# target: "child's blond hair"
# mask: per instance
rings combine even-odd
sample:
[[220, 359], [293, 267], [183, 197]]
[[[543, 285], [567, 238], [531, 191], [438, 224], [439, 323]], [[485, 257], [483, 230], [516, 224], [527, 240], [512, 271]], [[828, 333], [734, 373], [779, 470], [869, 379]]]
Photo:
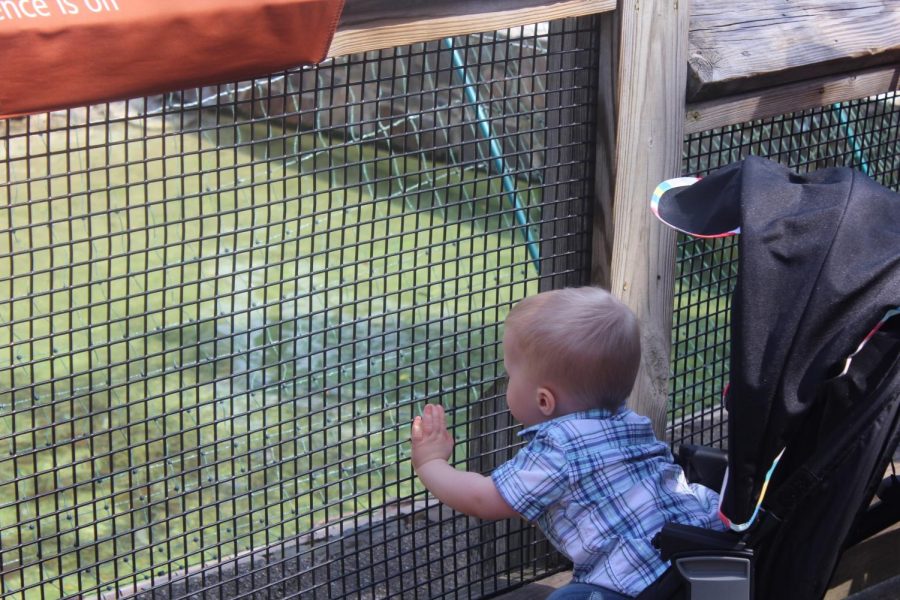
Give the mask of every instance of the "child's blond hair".
[[514, 340], [536, 376], [579, 410], [597, 407], [615, 411], [625, 403], [634, 385], [640, 361], [640, 336], [637, 318], [631, 310], [608, 292], [598, 287], [580, 287], [549, 291], [525, 298], [513, 307], [505, 321], [507, 330], [513, 332]]

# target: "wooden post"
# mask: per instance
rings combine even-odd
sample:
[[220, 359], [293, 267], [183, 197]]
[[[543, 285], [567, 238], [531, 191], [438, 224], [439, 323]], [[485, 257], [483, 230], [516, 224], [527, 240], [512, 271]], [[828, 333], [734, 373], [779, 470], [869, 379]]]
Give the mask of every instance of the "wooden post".
[[[665, 432], [674, 273], [674, 234], [658, 223], [649, 210], [649, 199], [656, 185], [662, 180], [680, 175], [683, 140], [689, 18], [688, 0], [629, 0], [621, 3], [611, 24], [607, 21], [603, 29], [617, 28], [619, 34], [618, 57], [614, 56], [610, 45], [607, 56], [601, 57], [602, 65], [617, 65], [615, 85], [607, 89], [601, 76], [601, 92], [609, 95], [601, 100], [601, 118], [601, 147], [608, 150], [597, 153], [606, 163], [599, 170], [611, 174], [605, 185], [598, 186], [598, 205], [608, 213], [611, 205], [614, 227], [610, 275], [611, 291], [628, 304], [641, 319], [643, 352], [641, 370], [628, 406], [651, 419], [657, 434], [662, 440]], [[602, 256], [610, 244], [608, 238], [601, 236], [593, 242], [598, 249], [594, 256]], [[610, 110], [615, 121], [614, 147], [610, 145]], [[609, 223], [600, 223], [601, 231], [609, 231]]]

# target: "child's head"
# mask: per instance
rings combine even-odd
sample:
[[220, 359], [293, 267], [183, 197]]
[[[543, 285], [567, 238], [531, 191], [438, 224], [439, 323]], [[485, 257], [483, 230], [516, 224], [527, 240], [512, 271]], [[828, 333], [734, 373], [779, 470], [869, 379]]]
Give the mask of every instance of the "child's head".
[[592, 408], [618, 409], [624, 404], [633, 387], [640, 361], [640, 337], [637, 319], [630, 309], [606, 291], [595, 287], [582, 287], [549, 291], [525, 298], [512, 309], [505, 322], [504, 351], [506, 369], [510, 379], [507, 391], [507, 399], [514, 416], [526, 426], [558, 416]]

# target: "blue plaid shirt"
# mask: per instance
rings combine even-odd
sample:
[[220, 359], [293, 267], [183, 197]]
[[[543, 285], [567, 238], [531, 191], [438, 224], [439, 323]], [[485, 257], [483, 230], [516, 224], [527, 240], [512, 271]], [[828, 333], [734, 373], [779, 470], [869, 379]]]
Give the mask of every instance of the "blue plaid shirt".
[[703, 486], [687, 483], [681, 468], [674, 463], [667, 446], [656, 439], [649, 420], [626, 409], [613, 413], [598, 409], [568, 415], [524, 429], [520, 433], [528, 442], [514, 457], [493, 472], [492, 478], [501, 495], [523, 517], [536, 523], [557, 549], [574, 563], [573, 580], [599, 585], [631, 596], [636, 595], [660, 576], [667, 566], [651, 543], [652, 538], [668, 521], [715, 529], [725, 529], [718, 517], [718, 495]]

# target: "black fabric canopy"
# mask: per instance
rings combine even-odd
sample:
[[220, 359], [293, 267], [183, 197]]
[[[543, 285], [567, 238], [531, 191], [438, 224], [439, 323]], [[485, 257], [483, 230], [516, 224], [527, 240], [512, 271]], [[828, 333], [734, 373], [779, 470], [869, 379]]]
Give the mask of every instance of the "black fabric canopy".
[[772, 161], [752, 157], [720, 169], [690, 186], [682, 183], [659, 194], [658, 215], [663, 221], [683, 231], [714, 237], [740, 229], [738, 278], [732, 301], [730, 385], [725, 400], [729, 415], [729, 472], [721, 512], [734, 523], [744, 523], [751, 518], [768, 470], [783, 448], [801, 443], [798, 436], [809, 434], [803, 423], [815, 404], [828, 401], [819, 391], [825, 380], [838, 374], [846, 359], [892, 307], [900, 306], [900, 196], [850, 168], [831, 168], [800, 176]]

